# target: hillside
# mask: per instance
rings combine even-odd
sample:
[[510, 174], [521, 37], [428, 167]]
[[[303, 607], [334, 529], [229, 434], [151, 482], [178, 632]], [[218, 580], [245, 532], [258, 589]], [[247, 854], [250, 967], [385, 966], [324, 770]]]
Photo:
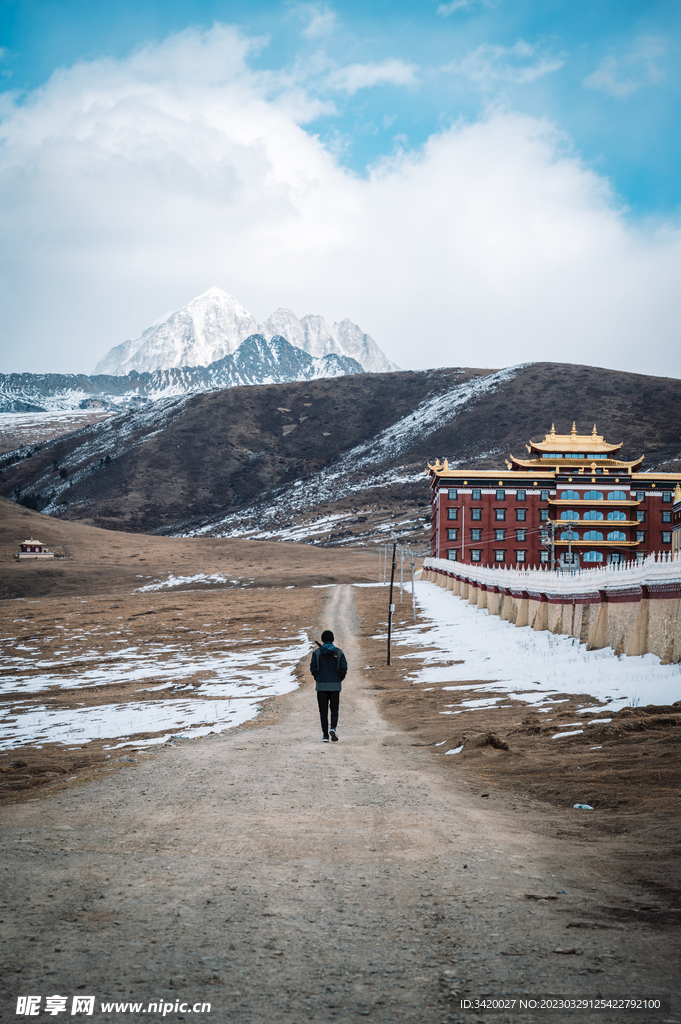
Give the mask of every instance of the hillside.
[[594, 422], [610, 441], [624, 441], [623, 458], [646, 454], [645, 468], [681, 468], [681, 381], [564, 364], [541, 363], [495, 371], [456, 369], [347, 376], [334, 379], [232, 389], [156, 402], [139, 411], [116, 416], [28, 452], [16, 453], [3, 472], [2, 493], [8, 497], [17, 493], [54, 516], [114, 529], [171, 534], [206, 534], [306, 540], [324, 544], [344, 544], [400, 537], [422, 546], [427, 536], [428, 490], [424, 470], [427, 459], [447, 456], [451, 463], [502, 467], [509, 452], [522, 453], [527, 439], [541, 435], [554, 421], [558, 430], [568, 430], [574, 418], [580, 431], [590, 430]]

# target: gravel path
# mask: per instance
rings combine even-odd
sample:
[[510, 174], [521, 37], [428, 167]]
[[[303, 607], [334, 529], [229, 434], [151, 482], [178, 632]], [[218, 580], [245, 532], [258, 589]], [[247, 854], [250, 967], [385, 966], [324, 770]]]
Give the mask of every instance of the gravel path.
[[[580, 861], [579, 852], [564, 842], [555, 846], [532, 831], [532, 817], [499, 809], [467, 782], [457, 786], [405, 732], [393, 732], [375, 710], [376, 692], [358, 669], [365, 663], [356, 636], [352, 586], [332, 589], [322, 626], [332, 628], [352, 667], [341, 699], [340, 743], [322, 744], [312, 686], [280, 699], [261, 724], [120, 761], [110, 775], [55, 795], [5, 808], [3, 943], [7, 986], [2, 1012], [14, 1020], [17, 994], [68, 995], [84, 995], [96, 995], [96, 1020], [149, 1019], [138, 1013], [101, 1011], [103, 1000], [172, 1003], [167, 1020], [193, 1020], [195, 1003], [211, 1003], [211, 1019], [228, 1022], [353, 1021], [362, 1016], [387, 1024], [481, 1020], [512, 1021], [564, 1019], [557, 1011], [526, 1013], [518, 1007], [493, 1013], [461, 1010], [460, 999], [517, 999], [521, 996], [654, 996], [675, 989], [672, 935], [633, 924], [603, 924], [599, 908], [617, 906], [617, 884]], [[576, 1020], [681, 1020], [668, 1010], [662, 1014], [608, 1010], [576, 1013]]]

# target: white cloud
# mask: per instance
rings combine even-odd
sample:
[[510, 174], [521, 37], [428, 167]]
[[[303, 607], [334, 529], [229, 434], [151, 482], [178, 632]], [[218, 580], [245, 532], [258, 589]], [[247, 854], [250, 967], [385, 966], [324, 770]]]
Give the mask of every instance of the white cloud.
[[305, 20], [306, 24], [302, 31], [302, 35], [309, 39], [316, 39], [325, 38], [333, 34], [337, 25], [337, 14], [326, 5], [310, 4], [298, 4], [295, 9]]
[[604, 57], [595, 71], [583, 80], [583, 85], [587, 88], [602, 92], [614, 98], [621, 99], [628, 98], [644, 86], [660, 84], [664, 79], [664, 73], [658, 66], [657, 59], [667, 55], [667, 46], [665, 41], [651, 37], [644, 37], [638, 41], [638, 45], [632, 53], [620, 58], [611, 55]]
[[459, 365], [501, 366], [529, 359], [569, 360], [681, 376], [677, 331], [680, 314], [681, 237], [676, 224], [656, 231], [630, 227], [616, 206], [607, 183], [570, 154], [568, 143], [546, 121], [500, 111], [475, 124], [460, 124], [435, 134], [419, 152], [399, 152], [362, 178], [341, 167], [337, 155], [302, 127], [322, 106], [314, 95], [248, 68], [251, 43], [227, 28], [217, 27], [207, 33], [187, 32], [121, 60], [97, 60], [58, 72], [22, 105], [9, 106], [2, 122], [0, 152], [0, 306], [6, 370], [89, 370], [109, 347], [137, 335], [165, 309], [176, 308], [215, 283], [238, 297], [260, 321], [279, 305], [337, 320], [349, 315], [402, 366]]
[[537, 47], [520, 39], [513, 47], [506, 47], [484, 43], [460, 61], [449, 63], [443, 70], [457, 73], [467, 78], [478, 88], [484, 91], [495, 89], [502, 83], [521, 84], [530, 83], [547, 74], [560, 70], [566, 61], [560, 56], [540, 53]]
[[460, 10], [468, 9], [476, 4], [476, 0], [452, 0], [448, 3], [439, 5], [437, 9], [437, 14], [441, 16], [446, 17]]
[[378, 63], [358, 63], [340, 68], [332, 72], [328, 78], [328, 85], [333, 89], [342, 90], [352, 95], [360, 89], [371, 87], [382, 84], [401, 85], [411, 85], [415, 83], [417, 68], [398, 59], [388, 59]]

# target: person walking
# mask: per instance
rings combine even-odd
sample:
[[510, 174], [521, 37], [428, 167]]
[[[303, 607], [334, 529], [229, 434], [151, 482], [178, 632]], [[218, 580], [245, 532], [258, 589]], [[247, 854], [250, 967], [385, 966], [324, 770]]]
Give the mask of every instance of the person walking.
[[[323, 737], [322, 742], [338, 741], [337, 729], [341, 686], [348, 670], [347, 661], [343, 651], [334, 646], [334, 633], [330, 630], [324, 630], [321, 635], [322, 644], [317, 641], [318, 647], [313, 651], [310, 664], [310, 670], [316, 682], [316, 691]], [[331, 722], [329, 727], [328, 714], [330, 706]]]

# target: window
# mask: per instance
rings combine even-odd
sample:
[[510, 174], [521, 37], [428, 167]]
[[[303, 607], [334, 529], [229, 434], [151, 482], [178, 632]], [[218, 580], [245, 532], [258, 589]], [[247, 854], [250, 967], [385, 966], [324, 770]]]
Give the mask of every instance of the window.
[[497, 549], [494, 556], [495, 558], [495, 562], [501, 562], [501, 563], [505, 562], [505, 550], [501, 549]]
[[671, 503], [672, 501], [672, 493], [668, 491], [666, 491], [662, 493], [662, 502], [667, 503]]
[[612, 531], [607, 533], [607, 539], [610, 541], [623, 541], [627, 539], [626, 534], [622, 531]]
[[662, 514], [662, 522], [665, 523], [671, 523], [672, 520], [670, 511], [663, 511]]
[[613, 511], [608, 513], [607, 518], [610, 521], [623, 521], [627, 518], [625, 513], [621, 511]]
[[636, 534], [636, 541], [639, 542], [644, 542], [645, 540], [645, 532], [643, 531], [637, 531]]
[[561, 512], [560, 516], [561, 520], [579, 520], [580, 516], [578, 512], [569, 509]]
[[671, 543], [671, 531], [663, 531], [662, 534], [662, 543]]
[[506, 493], [504, 489], [497, 489], [496, 492], [496, 500], [505, 500], [506, 498]]
[[505, 540], [505, 529], [496, 529], [495, 532], [495, 541], [501, 541]]
[[516, 501], [526, 501], [526, 489], [518, 489], [516, 495]]
[[[584, 500], [603, 500], [604, 496], [602, 492], [595, 490], [590, 490], [584, 493]], [[612, 493], [617, 493], [616, 491]]]
[[458, 489], [450, 488], [448, 491], [448, 500], [453, 501], [458, 500]]
[[458, 551], [455, 549], [448, 549], [447, 556], [448, 560], [457, 561], [458, 559]]
[[607, 459], [608, 457], [606, 453], [596, 453], [589, 456], [590, 460], [593, 459]]
[[[575, 530], [570, 530], [561, 532], [560, 537], [561, 540], [575, 541], [579, 539], [579, 535]], [[585, 535], [585, 539], [588, 539], [586, 533]]]
[[587, 551], [582, 558], [586, 562], [603, 562], [603, 555], [601, 552], [593, 551]]
[[544, 509], [540, 510], [540, 521], [544, 522], [548, 521], [549, 517], [549, 513], [548, 509]]
[[621, 554], [617, 552], [613, 552], [608, 555], [608, 562], [612, 564], [619, 564], [622, 560]]
[[579, 500], [580, 498], [579, 492], [575, 490], [567, 490], [562, 492], [560, 496], [562, 500]]
[[579, 555], [575, 553], [566, 552], [561, 555], [561, 563], [564, 565], [578, 565], [579, 561]]
[[506, 509], [495, 509], [495, 521], [504, 521], [506, 518]]
[[516, 508], [516, 521], [526, 521], [527, 517], [527, 509], [521, 508]]
[[549, 552], [547, 551], [540, 551], [540, 562], [541, 564], [545, 564], [549, 562]]
[[478, 541], [478, 542], [482, 540], [482, 529], [471, 529], [470, 534], [471, 532], [471, 541]]
[[471, 549], [471, 562], [480, 562], [482, 555], [482, 549]]
[[549, 490], [541, 490], [540, 493], [540, 500], [543, 501], [548, 501], [549, 499], [550, 494]]
[[450, 541], [456, 541], [458, 538], [458, 529], [447, 529], [447, 539]]
[[477, 501], [481, 500], [481, 489], [479, 488], [473, 488], [472, 491], [472, 500]]
[[590, 541], [599, 540], [603, 540], [603, 536], [602, 532], [595, 530], [589, 530], [584, 533], [583, 538], [585, 540], [592, 540]]
[[447, 513], [447, 520], [458, 520], [458, 508], [448, 508]]
[[526, 535], [527, 531], [523, 529], [516, 529], [516, 540], [520, 542], [526, 542]]
[[636, 515], [638, 523], [639, 522], [645, 522], [646, 515], [646, 511], [637, 511]]
[[619, 501], [624, 501], [628, 499], [625, 492], [621, 490], [616, 490], [614, 491], [608, 492], [607, 497], [608, 500]]
[[604, 519], [603, 513], [597, 510], [589, 510], [583, 514], [583, 519], [592, 521], [597, 520], [599, 521]]
[[640, 502], [642, 502], [646, 500], [646, 492], [644, 491], [637, 491], [636, 494], [636, 500]]
[[481, 521], [482, 517], [482, 509], [478, 508], [472, 508], [471, 511], [471, 519], [474, 521]]
[[526, 550], [516, 550], [515, 554], [517, 563], [522, 563], [526, 562], [526, 556], [527, 554]]

